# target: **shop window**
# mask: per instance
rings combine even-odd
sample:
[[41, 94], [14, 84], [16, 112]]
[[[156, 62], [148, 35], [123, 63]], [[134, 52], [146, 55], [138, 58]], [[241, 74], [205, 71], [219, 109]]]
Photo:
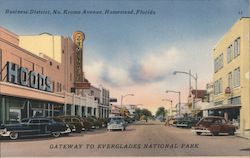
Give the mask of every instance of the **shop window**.
[[71, 106], [72, 105], [68, 104], [66, 106], [66, 115], [71, 115]]
[[87, 112], [90, 116], [91, 114], [92, 108], [90, 107], [87, 108]]

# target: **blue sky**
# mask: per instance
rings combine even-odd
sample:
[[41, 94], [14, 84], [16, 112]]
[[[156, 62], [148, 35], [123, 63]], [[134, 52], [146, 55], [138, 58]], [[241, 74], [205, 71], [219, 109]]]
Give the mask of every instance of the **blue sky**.
[[[83, 31], [86, 36], [84, 51], [84, 70], [87, 77], [93, 85], [97, 85], [101, 84], [109, 88], [113, 96], [119, 99], [121, 95], [134, 92], [135, 96], [126, 98], [125, 103], [144, 104], [145, 107], [154, 111], [157, 106], [162, 105], [161, 98], [170, 97], [176, 101], [176, 96], [167, 95], [163, 93], [167, 89], [181, 90], [183, 93], [182, 101], [185, 102], [187, 98], [188, 81], [187, 76], [180, 75], [176, 76], [172, 75], [173, 70], [178, 70], [187, 71], [191, 68], [193, 73], [197, 73], [199, 78], [199, 88], [204, 88], [206, 83], [212, 81], [213, 62], [211, 50], [216, 43], [227, 30], [242, 16], [248, 16], [248, 0], [137, 0], [130, 0], [126, 1], [108, 0], [104, 1], [98, 0], [93, 0], [89, 1], [85, 0], [46, 0], [42, 1], [34, 0], [7, 0], [9, 1], [0, 0], [0, 25], [19, 35], [25, 35], [38, 34], [42, 32], [66, 36], [71, 36], [74, 31], [79, 30]], [[151, 10], [155, 11], [156, 15], [13, 15], [5, 14], [5, 9], [16, 10], [28, 10], [32, 9], [41, 10], [65, 9], [70, 10], [130, 10], [132, 9]], [[145, 96], [148, 100], [144, 100]]]

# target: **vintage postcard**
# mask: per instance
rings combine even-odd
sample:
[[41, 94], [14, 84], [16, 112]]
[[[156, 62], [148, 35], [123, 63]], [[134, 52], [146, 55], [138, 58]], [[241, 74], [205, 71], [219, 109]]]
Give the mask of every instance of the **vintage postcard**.
[[250, 18], [249, 0], [129, 0], [125, 1], [111, 0], [0, 0], [0, 157], [127, 157], [249, 157], [250, 153]]

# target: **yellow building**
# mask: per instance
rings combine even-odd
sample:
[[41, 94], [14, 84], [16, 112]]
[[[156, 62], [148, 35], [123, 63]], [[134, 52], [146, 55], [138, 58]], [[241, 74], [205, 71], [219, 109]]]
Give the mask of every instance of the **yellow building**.
[[25, 36], [19, 36], [19, 46], [39, 56], [41, 53], [44, 54], [60, 63], [63, 61], [61, 61], [62, 59], [61, 55], [62, 53], [62, 43], [63, 37], [61, 36], [52, 35], [48, 33], [43, 33], [39, 35]]
[[238, 20], [222, 38], [216, 45], [213, 50], [214, 66], [214, 73], [213, 77], [214, 85], [214, 106], [208, 109], [211, 116], [212, 115], [218, 115], [223, 116], [230, 121], [234, 123], [239, 125], [240, 131], [245, 131], [250, 129], [250, 72], [249, 74], [250, 68], [250, 18], [245, 18], [245, 17]]

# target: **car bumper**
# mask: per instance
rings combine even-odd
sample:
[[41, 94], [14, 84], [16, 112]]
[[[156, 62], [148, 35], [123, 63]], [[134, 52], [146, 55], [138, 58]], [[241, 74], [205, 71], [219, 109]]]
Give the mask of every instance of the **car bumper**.
[[106, 128], [109, 130], [122, 129], [124, 129], [124, 126], [122, 125], [110, 125]]
[[5, 131], [7, 132], [1, 131], [0, 132], [0, 137], [9, 137], [10, 135], [10, 131]]
[[176, 124], [177, 127], [188, 127], [188, 125], [186, 124]]
[[70, 128], [66, 128], [68, 129], [60, 133], [64, 134], [71, 133], [71, 129]]
[[210, 133], [212, 132], [208, 130], [196, 129], [192, 129], [191, 132], [196, 133], [196, 132], [205, 133]]

